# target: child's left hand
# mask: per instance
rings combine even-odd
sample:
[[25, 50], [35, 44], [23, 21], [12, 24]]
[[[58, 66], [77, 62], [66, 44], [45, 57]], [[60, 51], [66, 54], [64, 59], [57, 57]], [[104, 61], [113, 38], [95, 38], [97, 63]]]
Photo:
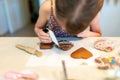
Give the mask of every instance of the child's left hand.
[[87, 30], [85, 30], [82, 32], [78, 34], [77, 33], [77, 37], [81, 37], [84, 38], [89, 37], [89, 35], [90, 31], [86, 29]]
[[100, 37], [101, 35], [101, 33], [97, 32], [95, 32], [91, 31], [87, 29], [82, 32], [78, 34], [77, 33], [77, 37], [81, 37], [83, 38], [90, 37], [94, 37], [92, 36], [96, 37]]

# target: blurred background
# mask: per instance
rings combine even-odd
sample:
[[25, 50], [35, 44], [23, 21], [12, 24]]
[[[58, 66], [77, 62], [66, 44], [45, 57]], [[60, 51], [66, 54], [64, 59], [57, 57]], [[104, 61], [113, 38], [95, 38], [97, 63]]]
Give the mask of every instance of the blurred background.
[[[41, 5], [44, 0], [0, 0], [0, 36], [4, 37], [9, 36], [14, 36], [16, 37], [23, 36], [27, 37], [32, 36], [32, 37], [37, 35], [34, 32], [34, 26], [36, 21], [38, 17], [38, 13], [40, 5]], [[102, 30], [103, 36], [112, 37], [116, 37], [120, 36], [120, 0], [104, 0], [104, 5], [101, 12], [101, 18], [100, 22]]]

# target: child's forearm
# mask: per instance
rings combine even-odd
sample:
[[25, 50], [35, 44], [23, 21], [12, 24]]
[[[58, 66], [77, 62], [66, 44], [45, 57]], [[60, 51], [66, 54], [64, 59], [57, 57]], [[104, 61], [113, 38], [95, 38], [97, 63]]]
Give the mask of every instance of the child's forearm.
[[88, 34], [87, 37], [101, 37], [102, 35], [102, 33], [89, 31], [90, 32], [86, 34]]
[[88, 30], [86, 31], [85, 31], [81, 33], [78, 34], [77, 37], [84, 37], [82, 38], [89, 37], [101, 37], [102, 35], [102, 33], [98, 32], [93, 32]]

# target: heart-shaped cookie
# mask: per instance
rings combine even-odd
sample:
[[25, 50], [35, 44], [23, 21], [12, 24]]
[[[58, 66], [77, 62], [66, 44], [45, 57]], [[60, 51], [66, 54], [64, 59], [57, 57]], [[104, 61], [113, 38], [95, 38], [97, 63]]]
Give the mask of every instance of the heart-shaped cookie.
[[81, 59], [79, 58], [86, 59], [87, 59], [93, 56], [91, 52], [86, 49], [82, 47], [83, 48], [80, 48], [73, 52], [71, 55], [72, 58]]

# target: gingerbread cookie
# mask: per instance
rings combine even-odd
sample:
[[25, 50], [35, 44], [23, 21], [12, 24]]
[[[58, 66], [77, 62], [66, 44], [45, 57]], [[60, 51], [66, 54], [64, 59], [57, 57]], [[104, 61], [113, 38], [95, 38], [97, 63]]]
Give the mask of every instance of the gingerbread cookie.
[[113, 41], [110, 40], [100, 39], [96, 41], [95, 40], [94, 46], [95, 48], [102, 51], [109, 52], [113, 50]]
[[95, 59], [95, 62], [99, 64], [98, 67], [98, 69], [106, 70], [107, 69], [112, 69], [116, 66], [119, 66], [119, 59], [116, 59], [116, 58], [112, 56], [113, 57], [106, 57], [108, 58], [103, 57], [99, 57]]
[[91, 52], [86, 49], [82, 47], [83, 48], [80, 48], [73, 52], [71, 55], [72, 58], [81, 59], [79, 58], [83, 59], [87, 59], [93, 56]]
[[54, 43], [53, 42], [51, 43], [40, 43], [40, 49], [51, 49], [53, 47]]
[[66, 51], [70, 49], [74, 46], [72, 43], [67, 40], [59, 40], [58, 43], [59, 41], [59, 46], [56, 46], [60, 49]]

